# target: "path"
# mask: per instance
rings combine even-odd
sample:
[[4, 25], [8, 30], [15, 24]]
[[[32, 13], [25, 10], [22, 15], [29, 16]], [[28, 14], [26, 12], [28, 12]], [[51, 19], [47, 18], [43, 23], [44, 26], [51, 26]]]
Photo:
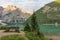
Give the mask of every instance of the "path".
[[[4, 32], [4, 30], [0, 30], [0, 39], [2, 36], [11, 35], [16, 34], [21, 35], [26, 39], [24, 40], [28, 40], [28, 39], [23, 31], [20, 31], [20, 33], [14, 32]], [[60, 36], [56, 36], [52, 35], [54, 36], [49, 36], [45, 35], [45, 37], [51, 39], [56, 40], [60, 40]]]
[[54, 40], [60, 40], [60, 36], [56, 36], [52, 35], [53, 36], [45, 36], [46, 38]]

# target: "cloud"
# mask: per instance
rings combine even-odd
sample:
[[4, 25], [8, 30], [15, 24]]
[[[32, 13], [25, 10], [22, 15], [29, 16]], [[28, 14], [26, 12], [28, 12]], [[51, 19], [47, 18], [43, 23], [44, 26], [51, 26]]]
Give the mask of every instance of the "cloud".
[[46, 4], [54, 0], [0, 0], [0, 6], [4, 6], [4, 7], [8, 5], [12, 5], [10, 4], [15, 5], [17, 5], [15, 6], [21, 7], [26, 10], [36, 10], [40, 8]]

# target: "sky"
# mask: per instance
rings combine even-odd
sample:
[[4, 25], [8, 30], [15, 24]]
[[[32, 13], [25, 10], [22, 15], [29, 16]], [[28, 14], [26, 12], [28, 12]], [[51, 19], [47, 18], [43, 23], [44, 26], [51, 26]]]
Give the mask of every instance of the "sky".
[[34, 10], [35, 11], [39, 9], [44, 6], [44, 5], [53, 1], [55, 0], [0, 0], [0, 6], [6, 7], [8, 5], [14, 5], [24, 9], [24, 10], [29, 11], [33, 11]]

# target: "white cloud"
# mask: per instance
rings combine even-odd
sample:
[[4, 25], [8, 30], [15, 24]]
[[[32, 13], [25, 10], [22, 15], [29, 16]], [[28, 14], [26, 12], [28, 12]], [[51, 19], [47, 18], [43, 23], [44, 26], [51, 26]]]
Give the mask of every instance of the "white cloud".
[[34, 10], [32, 9], [37, 10], [38, 9], [47, 3], [51, 2], [52, 1], [54, 0], [0, 0], [0, 6], [4, 6], [4, 7], [11, 4], [14, 5], [21, 7], [27, 10]]

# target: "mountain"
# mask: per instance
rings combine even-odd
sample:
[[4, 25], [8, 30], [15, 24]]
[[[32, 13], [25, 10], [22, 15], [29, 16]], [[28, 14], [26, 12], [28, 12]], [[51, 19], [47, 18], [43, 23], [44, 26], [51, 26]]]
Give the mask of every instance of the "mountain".
[[1, 6], [0, 7], [0, 21], [2, 18], [2, 16], [4, 8]]
[[1, 13], [2, 11], [1, 16], [2, 14], [2, 20], [5, 22], [10, 22], [12, 20], [20, 20], [21, 22], [24, 21], [32, 15], [32, 13], [31, 12], [27, 12], [21, 8], [18, 7], [13, 5], [8, 5], [7, 7], [3, 8], [3, 11], [1, 8], [0, 10], [2, 10]]
[[32, 16], [35, 14], [36, 16], [36, 17], [38, 24], [53, 24], [57, 23], [55, 22], [60, 23], [60, 3], [53, 2], [46, 4], [46, 5], [35, 12], [33, 14], [29, 19], [26, 19], [28, 20], [24, 23], [29, 23], [30, 24]]
[[28, 15], [26, 14], [32, 15], [21, 8], [11, 5], [9, 5], [4, 9], [3, 13], [5, 13], [3, 15], [10, 13], [8, 12], [16, 13], [20, 13], [21, 16], [23, 16], [23, 14], [26, 15], [24, 14]]

